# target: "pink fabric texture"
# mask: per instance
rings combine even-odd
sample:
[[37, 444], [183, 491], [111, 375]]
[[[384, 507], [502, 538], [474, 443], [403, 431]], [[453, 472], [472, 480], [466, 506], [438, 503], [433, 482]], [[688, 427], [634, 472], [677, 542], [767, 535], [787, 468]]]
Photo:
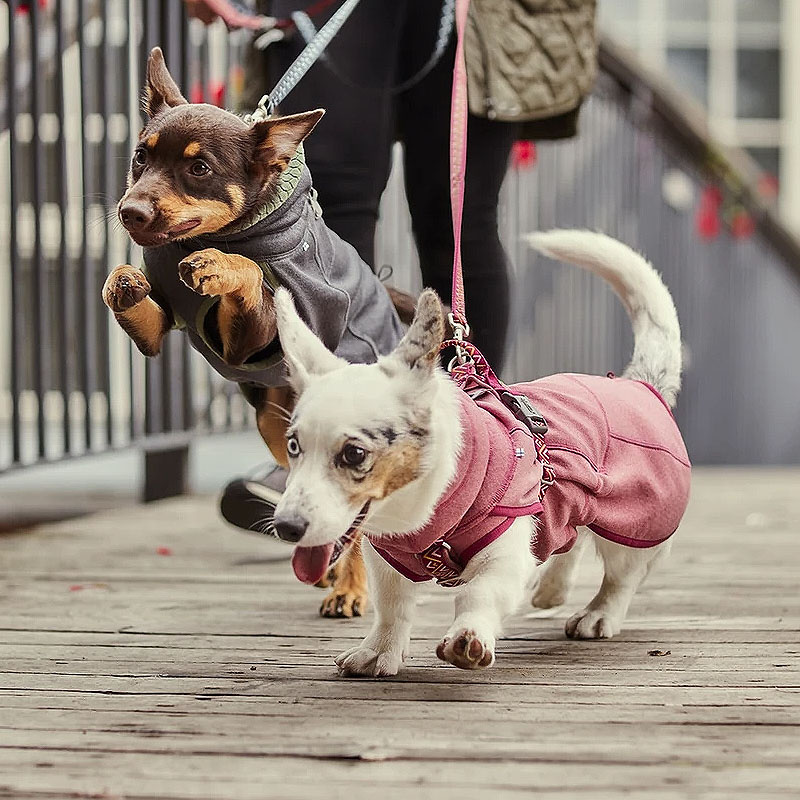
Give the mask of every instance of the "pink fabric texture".
[[551, 554], [568, 551], [575, 542], [578, 526], [586, 526], [605, 538], [630, 547], [651, 547], [667, 539], [675, 531], [688, 503], [691, 467], [683, 440], [669, 409], [657, 391], [645, 383], [626, 379], [572, 374], [561, 374], [509, 387], [515, 394], [525, 394], [548, 421], [546, 440], [556, 480], [539, 504], [539, 490], [542, 472], [530, 433], [497, 398], [488, 394], [474, 401], [462, 393], [461, 413], [464, 436], [458, 472], [435, 509], [430, 522], [416, 533], [400, 536], [367, 537], [384, 559], [412, 581], [429, 580], [418, 556], [440, 538], [447, 542], [461, 566], [505, 531], [517, 516], [539, 514], [538, 531], [531, 545], [535, 557], [543, 563]]

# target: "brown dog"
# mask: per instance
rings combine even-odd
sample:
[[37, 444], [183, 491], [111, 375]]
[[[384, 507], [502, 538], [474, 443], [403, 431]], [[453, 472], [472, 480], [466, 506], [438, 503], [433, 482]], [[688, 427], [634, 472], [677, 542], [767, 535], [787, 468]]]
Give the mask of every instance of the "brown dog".
[[[145, 357], [158, 355], [165, 334], [173, 327], [185, 328], [193, 345], [220, 374], [242, 385], [248, 400], [255, 406], [258, 429], [279, 465], [287, 466], [285, 433], [293, 402], [286, 385], [272, 296], [279, 285], [289, 289], [301, 314], [329, 348], [350, 361], [371, 362], [394, 347], [403, 332], [394, 305], [409, 319], [414, 300], [399, 292], [391, 296], [355, 252], [324, 225], [302, 152], [302, 142], [325, 113], [321, 110], [246, 124], [241, 118], [213, 106], [187, 103], [168, 71], [160, 49], [155, 48], [148, 61], [144, 108], [148, 118], [132, 157], [126, 193], [118, 204], [118, 216], [134, 241], [144, 247], [145, 270], [122, 264], [111, 272], [104, 286], [102, 299]], [[324, 616], [353, 616], [366, 606], [366, 577], [357, 540], [334, 567], [333, 589], [320, 610]]]

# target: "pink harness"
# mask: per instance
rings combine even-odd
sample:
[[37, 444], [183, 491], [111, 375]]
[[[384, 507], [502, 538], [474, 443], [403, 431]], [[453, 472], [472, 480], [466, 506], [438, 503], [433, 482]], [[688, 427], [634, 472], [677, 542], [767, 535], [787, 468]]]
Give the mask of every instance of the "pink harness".
[[473, 400], [465, 392], [461, 398], [461, 416], [464, 433], [458, 473], [438, 503], [429, 523], [415, 533], [399, 536], [367, 536], [379, 554], [401, 574], [413, 581], [435, 580], [446, 587], [460, 584], [460, 574], [473, 556], [501, 536], [518, 516], [539, 515], [537, 531], [530, 545], [537, 561], [544, 562], [551, 554], [565, 552], [575, 543], [578, 526], [586, 526], [604, 538], [631, 547], [652, 547], [666, 540], [675, 531], [689, 501], [690, 464], [681, 435], [670, 412], [655, 389], [638, 381], [586, 375], [561, 374], [508, 388], [530, 400], [550, 420], [547, 448], [556, 479], [542, 495], [543, 465], [533, 435], [492, 392]]

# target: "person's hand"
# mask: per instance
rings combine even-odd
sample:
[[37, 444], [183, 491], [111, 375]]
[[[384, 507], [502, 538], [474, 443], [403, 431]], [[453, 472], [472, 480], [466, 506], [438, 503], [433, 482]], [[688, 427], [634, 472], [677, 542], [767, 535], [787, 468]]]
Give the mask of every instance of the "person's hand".
[[216, 13], [206, 2], [206, 0], [184, 0], [187, 13], [190, 18], [196, 18], [208, 25], [214, 22], [219, 17]]
[[254, 30], [260, 30], [271, 27], [275, 24], [272, 18], [259, 15], [251, 15], [240, 12], [226, 0], [184, 0], [188, 15], [201, 20], [205, 24], [212, 24], [217, 18], [222, 18], [229, 29], [244, 28]]

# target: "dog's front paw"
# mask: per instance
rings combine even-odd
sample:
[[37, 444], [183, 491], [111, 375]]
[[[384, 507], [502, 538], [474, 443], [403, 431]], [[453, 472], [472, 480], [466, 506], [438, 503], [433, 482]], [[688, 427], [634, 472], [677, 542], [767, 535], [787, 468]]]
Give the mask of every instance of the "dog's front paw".
[[470, 670], [481, 669], [491, 666], [495, 659], [494, 653], [495, 641], [494, 637], [482, 634], [473, 629], [463, 628], [449, 631], [447, 635], [441, 640], [436, 649], [436, 654], [439, 659], [452, 664], [457, 667]]
[[595, 610], [585, 609], [575, 614], [568, 619], [565, 626], [565, 632], [568, 638], [587, 639], [610, 639], [621, 631], [621, 621], [602, 610]]
[[335, 658], [335, 662], [341, 677], [355, 676], [379, 677], [396, 675], [403, 660], [403, 652], [398, 650], [389, 650], [379, 651], [369, 647], [365, 641], [360, 645], [345, 651]]
[[184, 284], [197, 293], [203, 295], [217, 296], [238, 291], [241, 287], [241, 277], [236, 270], [230, 269], [228, 256], [214, 248], [209, 248], [197, 251], [188, 256], [178, 264], [179, 275]]
[[129, 265], [122, 265], [113, 270], [106, 279], [102, 292], [103, 301], [114, 313], [122, 313], [143, 301], [150, 293], [151, 287], [143, 272]]

